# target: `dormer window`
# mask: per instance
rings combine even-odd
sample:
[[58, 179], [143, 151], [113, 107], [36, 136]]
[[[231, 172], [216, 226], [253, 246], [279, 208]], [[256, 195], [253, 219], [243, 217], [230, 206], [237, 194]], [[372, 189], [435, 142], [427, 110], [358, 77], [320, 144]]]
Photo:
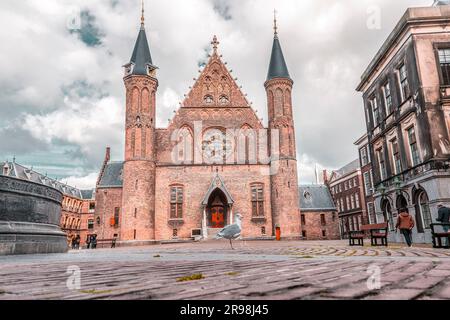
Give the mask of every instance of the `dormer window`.
[[7, 176], [8, 174], [9, 176], [9, 167], [8, 163], [5, 163], [4, 167], [3, 168], [3, 175]]
[[210, 105], [214, 103], [214, 100], [212, 96], [211, 95], [207, 95], [206, 97], [205, 95], [204, 102], [204, 103]]
[[125, 76], [127, 76], [131, 74], [132, 74], [133, 70], [134, 64], [130, 63], [131, 64], [125, 65]]
[[305, 191], [303, 195], [303, 197], [304, 197], [306, 201], [311, 201], [312, 198], [310, 193], [307, 191]]

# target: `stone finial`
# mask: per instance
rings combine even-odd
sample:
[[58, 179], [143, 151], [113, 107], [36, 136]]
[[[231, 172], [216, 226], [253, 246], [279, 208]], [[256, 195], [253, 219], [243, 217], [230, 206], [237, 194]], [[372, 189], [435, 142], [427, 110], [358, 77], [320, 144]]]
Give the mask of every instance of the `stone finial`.
[[218, 46], [221, 43], [218, 40], [216, 35], [214, 35], [213, 40], [211, 43], [213, 47], [213, 53], [216, 54], [217, 54]]
[[145, 23], [145, 13], [144, 0], [142, 0], [142, 7], [141, 22], [141, 26], [143, 27]]
[[277, 18], [277, 11], [278, 10], [274, 9], [274, 35], [277, 36], [278, 34]]

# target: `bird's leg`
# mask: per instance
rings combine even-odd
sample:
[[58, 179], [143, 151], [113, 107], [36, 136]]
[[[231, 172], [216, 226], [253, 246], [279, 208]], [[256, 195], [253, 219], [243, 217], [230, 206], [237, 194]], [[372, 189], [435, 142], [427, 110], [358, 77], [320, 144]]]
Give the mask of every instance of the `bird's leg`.
[[233, 251], [234, 249], [232, 244], [232, 240], [230, 238], [230, 244]]

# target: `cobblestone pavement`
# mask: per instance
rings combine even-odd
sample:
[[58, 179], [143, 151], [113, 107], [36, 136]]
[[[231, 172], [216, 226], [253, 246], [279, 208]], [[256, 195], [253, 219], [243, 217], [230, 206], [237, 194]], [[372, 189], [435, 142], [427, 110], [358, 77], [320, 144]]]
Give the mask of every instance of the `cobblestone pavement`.
[[[239, 300], [286, 299], [450, 299], [450, 251], [433, 249], [428, 247], [406, 248], [401, 245], [393, 245], [387, 248], [348, 247], [344, 241], [312, 242], [236, 242], [234, 252], [226, 241], [180, 244], [146, 247], [72, 251], [66, 254], [0, 257], [0, 299], [196, 299], [227, 299]], [[81, 289], [69, 290], [66, 283], [70, 275], [67, 271], [72, 265], [81, 269]], [[182, 279], [196, 274], [202, 276], [200, 280]], [[379, 271], [379, 289], [372, 287]]]

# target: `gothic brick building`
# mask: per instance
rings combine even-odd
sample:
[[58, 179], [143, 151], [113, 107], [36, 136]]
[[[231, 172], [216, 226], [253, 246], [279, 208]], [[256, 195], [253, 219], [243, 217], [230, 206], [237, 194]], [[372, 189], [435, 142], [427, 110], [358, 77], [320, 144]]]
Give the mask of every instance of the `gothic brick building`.
[[282, 51], [276, 27], [268, 76], [264, 84], [267, 97], [269, 126], [265, 128], [218, 54], [218, 40], [214, 37], [209, 60], [167, 128], [157, 128], [155, 118], [157, 108], [158, 70], [152, 59], [142, 16], [141, 27], [130, 62], [125, 65], [126, 112], [125, 159], [120, 162], [111, 162], [109, 148], [97, 183], [96, 202], [95, 231], [100, 239], [119, 237], [119, 244], [145, 244], [159, 241], [197, 237], [210, 238], [221, 228], [233, 222], [234, 215], [238, 212], [243, 215], [243, 238], [272, 237], [278, 227], [283, 238], [299, 238], [301, 234], [295, 132], [291, 96], [293, 85]]

